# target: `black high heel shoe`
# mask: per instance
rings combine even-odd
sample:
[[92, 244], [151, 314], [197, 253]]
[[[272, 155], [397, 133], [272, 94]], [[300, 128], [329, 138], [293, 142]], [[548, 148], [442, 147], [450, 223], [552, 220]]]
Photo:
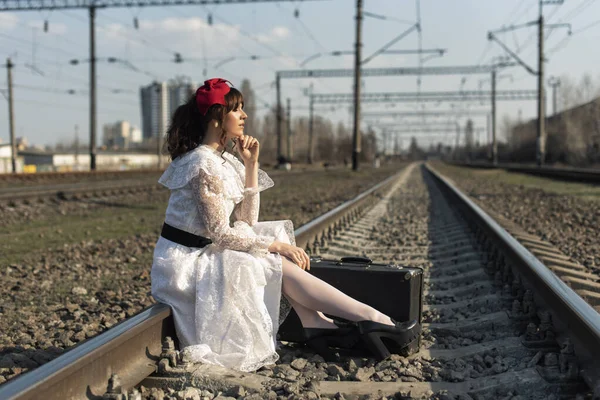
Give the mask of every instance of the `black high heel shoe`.
[[392, 326], [371, 321], [361, 321], [357, 322], [358, 331], [363, 342], [367, 348], [377, 359], [382, 360], [386, 359], [392, 354], [382, 339], [385, 339], [393, 352], [397, 352], [404, 348], [420, 335], [421, 331], [421, 325], [415, 320], [399, 323], [393, 320], [396, 326]]
[[340, 360], [340, 356], [330, 348], [337, 348], [348, 349], [353, 348], [360, 339], [358, 332], [355, 326], [346, 326], [335, 329], [317, 328], [303, 328], [304, 343], [328, 362], [335, 362]]

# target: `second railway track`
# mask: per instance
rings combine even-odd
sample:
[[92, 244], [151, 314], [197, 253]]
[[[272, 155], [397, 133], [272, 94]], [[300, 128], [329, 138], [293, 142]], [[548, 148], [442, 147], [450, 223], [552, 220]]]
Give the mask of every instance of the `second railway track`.
[[[280, 350], [281, 358], [277, 365], [252, 374], [226, 372], [209, 366], [184, 364], [167, 344], [160, 350], [166, 336], [173, 334], [168, 307], [157, 305], [30, 373], [0, 388], [1, 398], [31, 398], [44, 390], [61, 394], [76, 393], [76, 380], [86, 379], [83, 388], [99, 395], [113, 372], [119, 375], [123, 388], [113, 379], [111, 398], [140, 381], [147, 391], [134, 395], [151, 399], [150, 386], [167, 398], [181, 399], [183, 389], [192, 382], [202, 386], [203, 396], [211, 398], [221, 391], [237, 398], [329, 398], [371, 396], [375, 398], [400, 395], [415, 398], [513, 399], [592, 398], [592, 392], [599, 396], [600, 321], [597, 313], [493, 221], [434, 172], [413, 165], [407, 168], [394, 184], [396, 190], [370, 195], [331, 212], [297, 231], [298, 242], [325, 257], [365, 255], [376, 261], [423, 267], [425, 271], [424, 331], [422, 350], [407, 357], [395, 356], [380, 363], [360, 358], [347, 359], [340, 363], [327, 363], [301, 347], [284, 345]], [[382, 198], [369, 210], [363, 202]], [[158, 372], [144, 379], [158, 365]]]

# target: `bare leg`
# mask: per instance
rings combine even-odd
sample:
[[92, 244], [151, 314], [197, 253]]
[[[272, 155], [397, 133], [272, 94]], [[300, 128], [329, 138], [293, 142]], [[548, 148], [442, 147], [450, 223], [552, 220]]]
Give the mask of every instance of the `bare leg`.
[[346, 295], [334, 287], [303, 270], [283, 256], [283, 291], [287, 297], [309, 310], [316, 310], [352, 321], [356, 321], [369, 320], [388, 325], [394, 325], [389, 317], [373, 308]]
[[324, 315], [319, 311], [312, 310], [305, 307], [299, 303], [295, 301], [284, 292], [285, 296], [292, 306], [301, 321], [302, 326], [305, 328], [325, 328], [334, 329], [338, 326], [329, 318]]

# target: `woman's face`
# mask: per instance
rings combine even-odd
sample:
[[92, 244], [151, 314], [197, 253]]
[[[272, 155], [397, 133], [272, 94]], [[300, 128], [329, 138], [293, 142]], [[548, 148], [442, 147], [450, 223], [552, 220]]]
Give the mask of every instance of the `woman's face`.
[[238, 108], [233, 110], [226, 114], [224, 121], [224, 129], [227, 133], [227, 137], [234, 139], [240, 137], [244, 134], [244, 123], [247, 118], [247, 114], [243, 110], [241, 106], [238, 106]]

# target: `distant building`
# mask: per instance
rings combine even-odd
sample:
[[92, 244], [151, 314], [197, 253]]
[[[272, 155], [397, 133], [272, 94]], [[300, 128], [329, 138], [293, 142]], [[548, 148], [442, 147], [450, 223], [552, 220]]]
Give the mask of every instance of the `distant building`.
[[141, 131], [139, 128], [131, 126], [128, 121], [120, 121], [113, 124], [105, 124], [103, 127], [103, 145], [107, 148], [128, 149], [135, 146], [134, 145], [142, 142], [142, 136]]
[[145, 87], [140, 88], [141, 102], [142, 126], [142, 136], [144, 141], [154, 138], [161, 137], [165, 134], [168, 126], [169, 112], [168, 92], [166, 83], [155, 82]]
[[[19, 157], [28, 169], [32, 172], [45, 172], [54, 171], [58, 172], [79, 171], [84, 171], [89, 170], [90, 164], [90, 156], [88, 153], [78, 154], [72, 151], [60, 152], [51, 152], [27, 150], [19, 152]], [[143, 169], [155, 169], [158, 165], [158, 158], [156, 154], [130, 151], [125, 152], [117, 151], [98, 151], [96, 155], [96, 166], [98, 170], [120, 170]], [[168, 156], [161, 156], [161, 166], [168, 165]], [[0, 157], [0, 169], [2, 165]]]
[[103, 127], [103, 144], [109, 148], [115, 147], [125, 149], [129, 147], [130, 133], [131, 128], [129, 121], [120, 121], [113, 124], [105, 124]]
[[26, 149], [29, 145], [27, 138], [23, 137], [18, 137], [14, 140], [16, 141], [16, 146], [18, 151]]
[[[12, 161], [11, 156], [12, 152], [10, 143], [5, 143], [7, 144], [0, 143], [0, 173], [12, 173]], [[23, 172], [23, 158], [17, 155], [16, 162], [16, 172]]]
[[168, 82], [154, 82], [148, 86], [140, 88], [141, 102], [142, 126], [142, 140], [146, 141], [159, 135], [163, 136], [166, 132], [171, 118], [177, 107], [185, 103], [195, 91], [195, 84], [189, 80], [179, 78]]
[[[600, 163], [600, 98], [562, 111], [545, 119], [546, 140], [546, 162], [562, 162], [573, 165], [586, 165], [586, 163]], [[533, 161], [536, 153], [537, 143], [537, 118], [532, 120], [512, 126], [508, 139], [511, 149], [511, 153], [515, 160], [528, 160]]]
[[178, 107], [186, 102], [194, 92], [195, 88], [194, 84], [190, 82], [170, 82], [168, 86], [169, 104], [169, 119]]
[[131, 127], [130, 132], [130, 143], [133, 144], [137, 144], [142, 142], [142, 130], [136, 127]]

